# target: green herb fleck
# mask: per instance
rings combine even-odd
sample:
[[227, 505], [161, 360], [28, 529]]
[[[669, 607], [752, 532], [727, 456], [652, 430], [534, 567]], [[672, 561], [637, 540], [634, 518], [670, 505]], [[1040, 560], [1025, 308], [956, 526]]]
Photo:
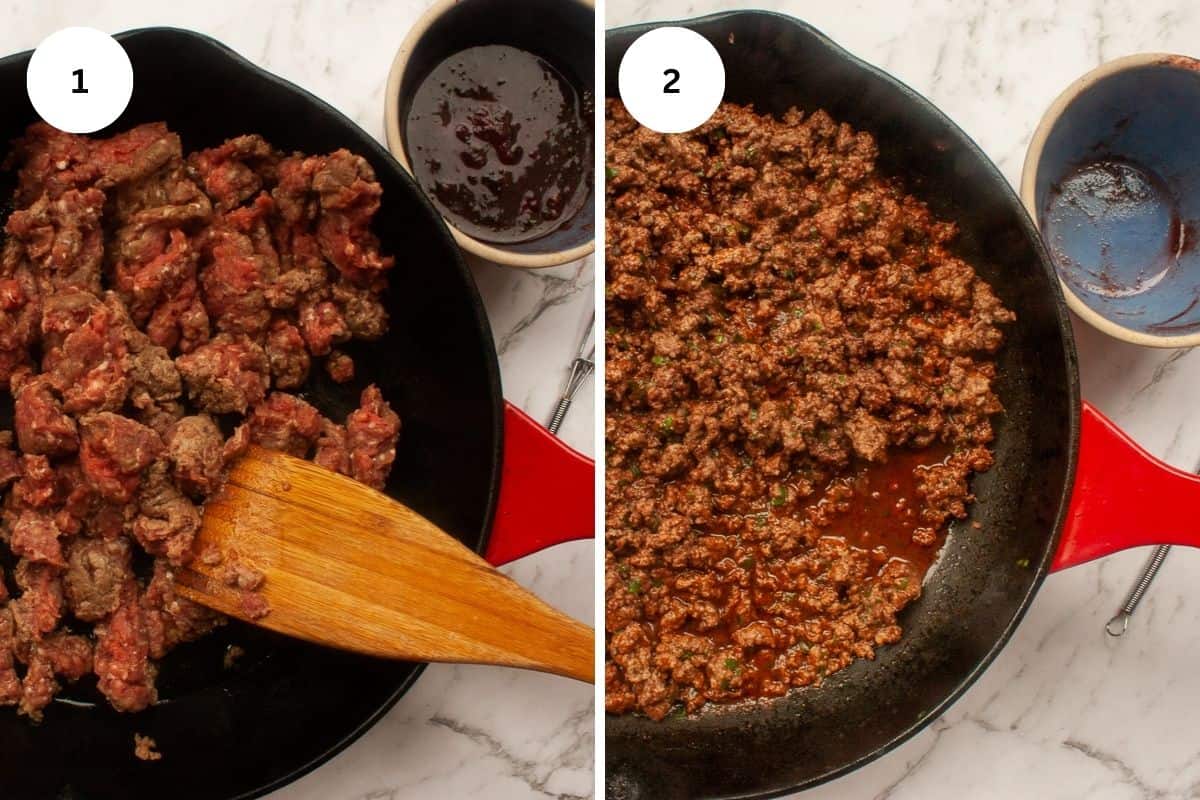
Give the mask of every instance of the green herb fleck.
[[683, 706], [677, 706], [670, 711], [669, 717], [674, 719], [683, 718], [687, 716], [686, 708]]
[[771, 500], [771, 505], [775, 507], [783, 506], [787, 501], [789, 497], [789, 491], [787, 485], [781, 485], [778, 492]]
[[681, 651], [680, 656], [681, 660], [689, 660], [696, 654], [692, 651], [686, 649]]
[[791, 280], [795, 278], [795, 274], [792, 269], [788, 269], [783, 272], [783, 277], [786, 279]]
[[734, 658], [726, 658], [724, 662], [725, 668], [736, 673], [741, 671], [741, 666], [738, 660]]
[[661, 428], [664, 433], [669, 433], [673, 432], [674, 421], [672, 415], [668, 415], [661, 421]]
[[723, 691], [729, 691], [731, 686], [730, 681], [728, 678], [721, 680], [720, 686]]
[[795, 318], [799, 319], [803, 317], [805, 313], [803, 309], [796, 308], [798, 309], [793, 309], [792, 313]]
[[907, 588], [910, 580], [906, 577], [900, 577], [897, 581], [897, 586], [902, 589]]
[[725, 342], [725, 338], [724, 334], [718, 334], [716, 338], [717, 345], [718, 344], [722, 344]]
[[670, 360], [665, 356], [660, 355], [656, 355], [652, 357], [652, 363], [658, 366], [666, 365]]
[[755, 559], [752, 555], [740, 561], [740, 565], [742, 569], [748, 570], [752, 569], [755, 565]]
[[639, 579], [633, 579], [627, 583], [627, 588], [630, 593], [636, 595], [640, 594], [642, 590], [642, 586]]
[[1030, 567], [1030, 559], [1025, 557], [1017, 559], [1016, 564], [1019, 568], [1026, 569]]
[[631, 465], [630, 471], [635, 478], [641, 477], [642, 471], [639, 464], [635, 463]]
[[611, 181], [617, 174], [616, 170], [611, 167], [606, 166], [606, 178]]

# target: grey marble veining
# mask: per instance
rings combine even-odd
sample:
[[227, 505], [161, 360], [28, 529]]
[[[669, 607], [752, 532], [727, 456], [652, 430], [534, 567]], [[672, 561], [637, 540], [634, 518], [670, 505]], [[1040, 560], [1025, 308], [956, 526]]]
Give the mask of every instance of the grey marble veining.
[[[884, 798], [891, 800], [997, 800], [1010, 798], [1124, 800], [1200, 797], [1200, 671], [1200, 552], [1176, 547], [1122, 640], [1111, 639], [1102, 632], [1148, 555], [1145, 551], [1129, 552], [1049, 577], [1011, 643], [976, 685], [937, 722], [892, 753], [845, 778], [803, 794], [803, 799]], [[1200, 55], [1200, 4], [1186, 0], [1080, 0], [829, 2], [822, 0], [762, 0], [754, 4], [696, 0], [608, 0], [606, 26], [645, 20], [685, 18], [739, 6], [756, 6], [804, 18], [858, 56], [885, 69], [930, 98], [980, 144], [1014, 185], [1018, 181], [1026, 146], [1043, 110], [1068, 83], [1103, 61], [1143, 50]], [[1200, 357], [1193, 351], [1156, 351], [1118, 343], [1081, 324], [1075, 324], [1084, 395], [1153, 453], [1180, 467], [1193, 469], [1200, 459]]]
[[[537, 798], [581, 798], [593, 796], [593, 696], [591, 688], [563, 679], [513, 670], [432, 665], [391, 713], [348, 750], [307, 777], [271, 795], [271, 800], [401, 800], [438, 797]], [[428, 0], [269, 0], [178, 3], [159, 0], [43, 0], [0, 7], [0, 54], [32, 48], [45, 36], [68, 25], [87, 25], [111, 32], [154, 25], [180, 26], [212, 35], [251, 60], [324, 98], [383, 142], [384, 85], [393, 56], [411, 24], [429, 4]], [[592, 259], [557, 268], [526, 272], [482, 264], [472, 265], [499, 346], [505, 397], [541, 421], [549, 417], [578, 338], [579, 327], [594, 304]], [[513, 564], [505, 571], [555, 606], [590, 623], [593, 616], [593, 546], [590, 541], [562, 545]], [[588, 455], [593, 455], [593, 381], [588, 379], [560, 432], [565, 441]]]

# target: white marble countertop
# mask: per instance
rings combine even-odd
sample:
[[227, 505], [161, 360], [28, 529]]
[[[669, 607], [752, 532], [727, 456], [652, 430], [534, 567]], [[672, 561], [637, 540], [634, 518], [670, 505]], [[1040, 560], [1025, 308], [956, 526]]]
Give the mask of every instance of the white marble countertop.
[[[1200, 589], [1200, 551], [1175, 549], [1122, 639], [1109, 638], [1102, 630], [1146, 560], [1146, 551], [1128, 552], [1049, 577], [1011, 643], [980, 680], [944, 717], [894, 752], [851, 775], [803, 794], [804, 800], [874, 798], [934, 800], [1012, 798], [1115, 800], [1200, 797], [1200, 670]], [[755, 4], [702, 0], [608, 0], [605, 26], [696, 16], [741, 5], [775, 10], [807, 20], [857, 56], [884, 68], [932, 100], [974, 138], [1016, 186], [1029, 138], [1044, 109], [1068, 83], [1103, 61], [1143, 50], [1200, 55], [1200, 6], [1188, 0], [1026, 0], [1007, 2], [912, 0], [830, 3], [825, 0], [761, 0]], [[1152, 452], [1180, 468], [1193, 469], [1200, 463], [1200, 355], [1189, 350], [1155, 351], [1118, 343], [1076, 322], [1084, 395]]]
[[[412, 798], [484, 796], [497, 799], [538, 797], [583, 798], [593, 794], [593, 694], [590, 687], [563, 679], [506, 669], [433, 665], [391, 713], [349, 749], [308, 776], [270, 796], [272, 800], [402, 800]], [[85, 25], [111, 32], [154, 25], [184, 27], [212, 35], [253, 61], [326, 99], [383, 142], [383, 91], [392, 57], [411, 24], [429, 4], [429, 0], [319, 0], [175, 3], [158, 0], [55, 0], [48, 2], [10, 4], [0, 11], [0, 54], [28, 49], [62, 26]], [[477, 263], [472, 267], [487, 307], [499, 352], [505, 397], [541, 421], [550, 414], [585, 318], [593, 303], [593, 271], [591, 258], [562, 267], [530, 273]], [[511, 565], [505, 571], [557, 607], [590, 623], [593, 617], [593, 546], [590, 541], [561, 545]], [[560, 433], [567, 443], [593, 456], [593, 382], [588, 379]]]

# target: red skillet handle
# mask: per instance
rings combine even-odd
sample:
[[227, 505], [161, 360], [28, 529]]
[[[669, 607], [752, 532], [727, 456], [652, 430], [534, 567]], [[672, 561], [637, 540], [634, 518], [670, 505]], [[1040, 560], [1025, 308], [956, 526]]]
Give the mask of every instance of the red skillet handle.
[[1200, 547], [1200, 477], [1172, 467], [1151, 456], [1091, 405], [1084, 401], [1076, 480], [1059, 544], [1050, 570], [1061, 570], [1125, 549], [1142, 545], [1175, 544]]
[[499, 499], [485, 559], [493, 565], [502, 565], [560, 542], [595, 537], [595, 476], [594, 461], [576, 452], [515, 406], [506, 402], [503, 463]]

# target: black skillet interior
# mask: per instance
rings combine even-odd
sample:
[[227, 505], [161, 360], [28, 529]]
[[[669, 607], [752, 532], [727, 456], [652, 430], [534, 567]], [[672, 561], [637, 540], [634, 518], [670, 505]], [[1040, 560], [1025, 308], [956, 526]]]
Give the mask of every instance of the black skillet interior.
[[[657, 724], [636, 716], [606, 717], [607, 789], [611, 799], [768, 796], [814, 785], [850, 770], [883, 753], [918, 731], [964, 691], [1006, 642], [1044, 576], [1073, 472], [1079, 406], [1074, 349], [1056, 278], [1034, 228], [1007, 182], [975, 144], [930, 103], [886, 74], [849, 55], [811, 27], [787, 16], [748, 10], [675, 23], [702, 33], [720, 52], [726, 68], [726, 102], [753, 103], [758, 111], [779, 114], [793, 105], [806, 110], [825, 109], [836, 119], [873, 133], [880, 148], [880, 170], [903, 180], [908, 190], [925, 200], [940, 218], [956, 221], [962, 231], [956, 247], [1018, 315], [1000, 357], [998, 391], [1007, 412], [997, 420], [996, 465], [972, 485], [978, 499], [968, 520], [958, 523], [921, 599], [903, 612], [905, 635], [898, 645], [882, 649], [874, 662], [859, 662], [815, 688], [798, 690], [776, 700], [747, 705], [710, 708], [694, 718], [674, 718]], [[653, 24], [609, 31], [606, 48], [606, 96], [617, 97], [617, 71], [625, 49]]]
[[[473, 281], [441, 220], [384, 148], [337, 111], [304, 91], [261, 70], [207, 36], [159, 27], [119, 35], [133, 63], [135, 82], [131, 104], [111, 130], [160, 119], [181, 135], [185, 151], [211, 146], [237, 134], [257, 132], [281, 149], [317, 154], [344, 147], [370, 160], [385, 191], [375, 227], [386, 252], [397, 256], [386, 297], [392, 325], [384, 340], [351, 348], [360, 379], [349, 389], [314, 378], [303, 396], [337, 420], [357, 404], [357, 394], [367, 382], [376, 382], [404, 420], [401, 441], [387, 491], [475, 549], [483, 551], [493, 508], [501, 441], [501, 399], [498, 366], [485, 314]], [[74, 687], [48, 709], [43, 724], [35, 726], [8, 709], [0, 709], [0, 796], [7, 800], [136, 800], [166, 797], [201, 800], [257, 797], [307, 772], [346, 746], [378, 719], [418, 677], [421, 665], [379, 661], [299, 643], [233, 623], [207, 639], [179, 648], [165, 660], [159, 682], [163, 703], [138, 715], [119, 715], [100, 700], [91, 683]], [[25, 93], [26, 52], [0, 61], [0, 96], [7, 101], [0, 141], [8, 142], [36, 118]], [[165, 758], [145, 764], [133, 758], [134, 732], [154, 737]], [[222, 668], [224, 649], [234, 643], [247, 651], [232, 670]], [[6, 172], [0, 194], [10, 197], [13, 178]]]

